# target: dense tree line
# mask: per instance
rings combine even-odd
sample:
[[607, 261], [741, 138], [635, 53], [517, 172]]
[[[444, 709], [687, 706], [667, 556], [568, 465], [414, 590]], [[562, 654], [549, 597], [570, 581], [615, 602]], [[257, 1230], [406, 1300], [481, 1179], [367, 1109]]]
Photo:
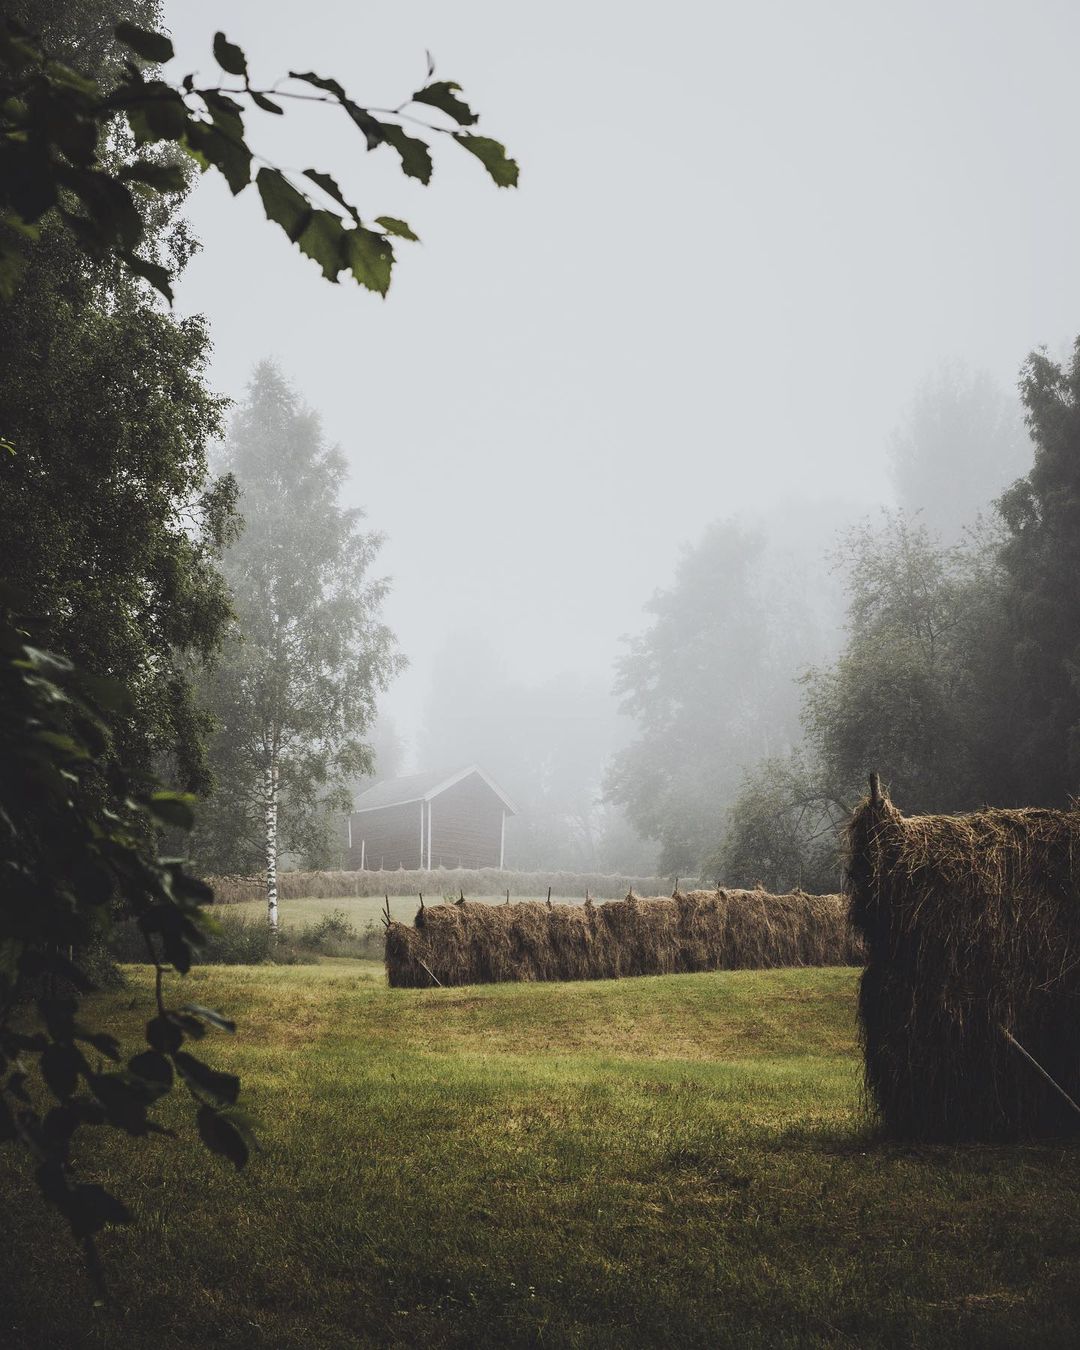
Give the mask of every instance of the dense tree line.
[[[77, 1171], [93, 1153], [94, 1127], [109, 1126], [131, 1137], [163, 1132], [151, 1110], [175, 1085], [188, 1090], [202, 1142], [239, 1167], [247, 1160], [251, 1132], [236, 1106], [240, 1083], [190, 1053], [209, 1027], [232, 1030], [229, 1020], [200, 1004], [171, 1005], [164, 976], [186, 973], [205, 935], [208, 888], [159, 851], [163, 831], [191, 829], [194, 792], [210, 787], [207, 746], [214, 722], [196, 690], [249, 601], [247, 669], [262, 665], [228, 713], [253, 712], [270, 731], [267, 771], [294, 805], [329, 776], [312, 759], [331, 755], [333, 772], [366, 766], [358, 736], [371, 716], [370, 693], [389, 668], [385, 630], [349, 612], [359, 586], [373, 544], [333, 502], [342, 465], [310, 438], [270, 437], [270, 450], [306, 469], [318, 514], [342, 527], [330, 549], [313, 548], [312, 581], [268, 564], [269, 590], [224, 574], [220, 555], [239, 535], [235, 476], [210, 473], [206, 447], [221, 429], [224, 404], [206, 385], [207, 326], [163, 307], [195, 246], [178, 211], [194, 173], [218, 171], [235, 195], [254, 183], [266, 215], [334, 282], [344, 275], [385, 295], [394, 263], [393, 239], [416, 239], [405, 222], [385, 216], [365, 221], [328, 172], [292, 174], [254, 156], [244, 119], [253, 109], [280, 118], [290, 98], [313, 98], [347, 114], [368, 150], [390, 149], [405, 174], [427, 184], [434, 167], [429, 144], [442, 137], [463, 147], [500, 187], [516, 184], [518, 170], [499, 143], [472, 130], [478, 120], [454, 83], [432, 77], [395, 111], [374, 116], [333, 80], [311, 72], [289, 75], [302, 89], [275, 88], [273, 99], [253, 83], [243, 51], [218, 31], [210, 44], [218, 75], [167, 79], [159, 68], [174, 55], [156, 0], [121, 0], [106, 13], [86, 0], [14, 0], [0, 16], [0, 518], [5, 565], [0, 604], [0, 1138], [26, 1149], [40, 1193], [61, 1212], [100, 1278], [94, 1236], [103, 1226], [130, 1218], [124, 1203]], [[96, 947], [122, 917], [131, 921], [157, 979], [144, 1044], [133, 1053], [79, 1017]], [[300, 612], [309, 620], [309, 659], [295, 679], [281, 679], [283, 652], [306, 654], [289, 621]], [[253, 535], [271, 553], [289, 533], [284, 529]], [[161, 775], [191, 792], [161, 789]]]
[[[607, 790], [661, 846], [668, 868], [694, 869], [732, 884], [835, 889], [840, 879], [840, 835], [874, 768], [907, 811], [958, 812], [984, 804], [1064, 806], [1080, 792], [1080, 390], [1080, 341], [1064, 365], [1038, 351], [1025, 362], [1019, 386], [1027, 439], [1027, 466], [1020, 464], [1013, 413], [985, 381], [952, 373], [918, 399], [893, 455], [904, 508], [844, 532], [831, 560], [846, 594], [846, 624], [838, 652], [827, 661], [792, 660], [800, 645], [784, 632], [783, 592], [765, 585], [760, 559], [730, 528], [714, 527], [681, 568], [674, 587], [653, 601], [654, 623], [621, 664], [619, 686], [638, 721], [639, 738], [616, 759]], [[979, 484], [999, 486], [1010, 467], [1029, 468], [995, 500], [979, 498]]]

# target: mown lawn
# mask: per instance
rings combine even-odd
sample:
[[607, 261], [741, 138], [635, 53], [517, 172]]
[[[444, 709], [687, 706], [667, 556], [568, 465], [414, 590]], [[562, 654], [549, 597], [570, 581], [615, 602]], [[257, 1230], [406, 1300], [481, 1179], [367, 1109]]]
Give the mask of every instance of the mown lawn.
[[[240, 1176], [186, 1143], [155, 1140], [122, 1165], [113, 1147], [103, 1172], [139, 1210], [139, 1225], [104, 1235], [116, 1308], [95, 1310], [75, 1253], [5, 1154], [2, 1159], [4, 1289], [0, 1290], [0, 1344], [37, 1347], [336, 1346], [1072, 1346], [1080, 1342], [1080, 1150], [1069, 1147], [906, 1149], [878, 1142], [863, 1117], [853, 1026], [854, 971], [743, 972], [577, 984], [418, 991], [386, 989], [377, 966], [345, 961], [310, 967], [196, 968], [186, 996], [233, 1011], [242, 1024], [236, 1039], [217, 1037], [213, 1061], [243, 1074], [247, 1102], [262, 1120], [263, 1151]], [[137, 1028], [150, 1009], [147, 981], [137, 972], [131, 989], [98, 1007], [113, 1028]]]

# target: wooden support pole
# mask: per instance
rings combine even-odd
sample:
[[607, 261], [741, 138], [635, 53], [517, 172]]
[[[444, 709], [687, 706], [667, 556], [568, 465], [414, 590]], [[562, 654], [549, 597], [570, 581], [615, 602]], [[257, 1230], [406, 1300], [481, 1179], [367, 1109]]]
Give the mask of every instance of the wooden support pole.
[[434, 974], [426, 962], [419, 958], [419, 963], [426, 972], [438, 987], [443, 988], [442, 984]]
[[869, 776], [870, 796], [871, 805], [878, 806], [882, 804], [882, 800], [879, 775], [877, 771], [872, 771]]
[[1042, 1077], [1068, 1104], [1074, 1111], [1080, 1114], [1080, 1106], [1070, 1095], [1020, 1043], [1004, 1025], [1000, 1025], [1000, 1029], [1003, 1035], [1035, 1069]]

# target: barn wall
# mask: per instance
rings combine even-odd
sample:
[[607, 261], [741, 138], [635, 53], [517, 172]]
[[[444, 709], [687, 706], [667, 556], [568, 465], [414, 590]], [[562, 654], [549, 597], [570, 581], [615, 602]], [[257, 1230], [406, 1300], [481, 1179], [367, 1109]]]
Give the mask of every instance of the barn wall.
[[403, 867], [412, 869], [422, 866], [420, 854], [420, 802], [411, 802], [353, 814], [352, 819], [352, 848], [348, 855], [350, 868], [360, 869], [361, 842], [366, 839], [365, 868], [369, 870]]
[[478, 774], [472, 774], [431, 801], [431, 864], [436, 867], [498, 867], [500, 862], [500, 841], [504, 808], [501, 800]]

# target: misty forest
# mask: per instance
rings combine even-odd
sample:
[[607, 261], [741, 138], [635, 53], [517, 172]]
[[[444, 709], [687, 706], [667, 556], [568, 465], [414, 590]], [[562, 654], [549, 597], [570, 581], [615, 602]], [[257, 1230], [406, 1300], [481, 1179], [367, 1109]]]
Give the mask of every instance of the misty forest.
[[69, 1347], [1070, 1347], [1080, 1343], [1080, 499], [1080, 194], [1068, 169], [1077, 13], [1057, 0], [887, 4], [496, 7], [415, 0], [382, 13], [315, 0], [301, 12], [266, 0], [10, 0], [0, 28], [0, 1346]]

